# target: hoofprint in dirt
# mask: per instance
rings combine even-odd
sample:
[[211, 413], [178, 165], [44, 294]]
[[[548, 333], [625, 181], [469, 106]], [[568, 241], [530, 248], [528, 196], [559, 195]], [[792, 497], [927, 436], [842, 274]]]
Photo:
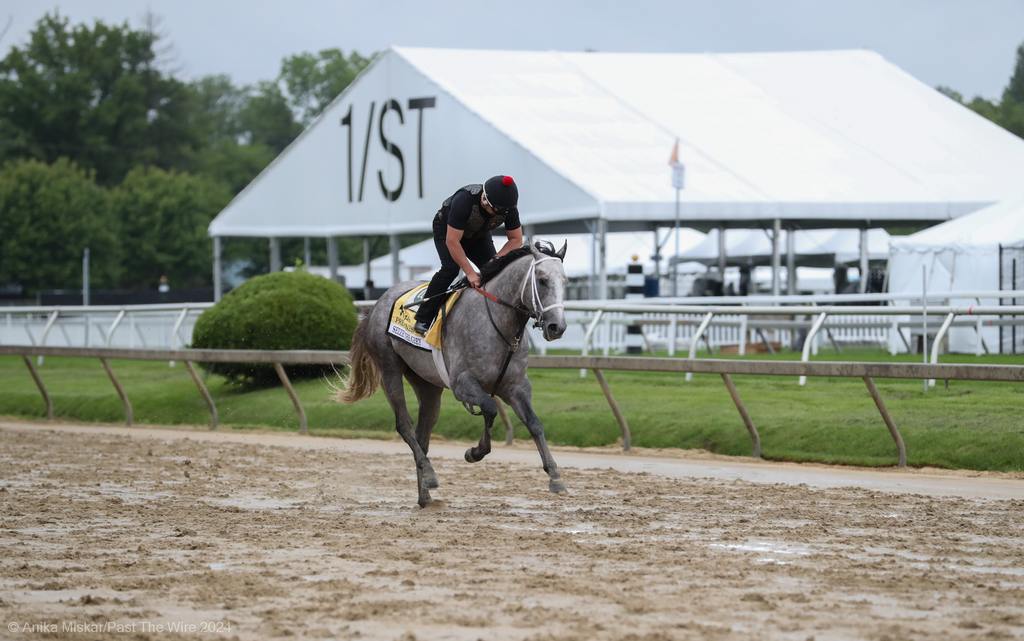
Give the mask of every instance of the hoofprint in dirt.
[[683, 479], [591, 469], [565, 469], [572, 492], [564, 497], [548, 493], [536, 466], [488, 461], [478, 466], [439, 457], [435, 465], [442, 484], [438, 504], [422, 511], [409, 499], [410, 457], [189, 439], [187, 431], [143, 437], [45, 430], [0, 430], [0, 638], [169, 638], [208, 638], [479, 639], [803, 639], [1016, 638], [1024, 633], [1024, 500], [944, 497], [707, 479]]

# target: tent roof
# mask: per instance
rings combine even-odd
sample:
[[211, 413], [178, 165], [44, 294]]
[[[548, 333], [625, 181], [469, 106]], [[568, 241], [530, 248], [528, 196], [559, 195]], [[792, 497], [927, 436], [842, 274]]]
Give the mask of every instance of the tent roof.
[[946, 220], [1005, 198], [1018, 180], [1016, 169], [1024, 165], [1024, 142], [912, 77], [871, 51], [848, 51], [742, 54], [584, 53], [394, 48], [381, 55], [326, 109], [324, 113], [210, 224], [210, 235], [305, 236], [381, 234], [429, 230], [431, 213], [456, 187], [498, 173], [513, 173], [520, 185], [522, 218], [542, 231], [584, 231], [581, 221], [603, 216], [613, 229], [647, 229], [673, 219], [675, 194], [669, 183], [668, 156], [677, 137], [687, 176], [681, 204], [682, 219], [690, 226], [751, 226], [776, 217], [805, 226], [858, 226], [877, 221], [925, 223]]
[[1024, 242], [1024, 195], [1010, 198], [960, 218], [946, 222], [905, 237], [893, 243], [893, 251], [905, 251], [928, 250], [935, 248], [989, 248], [998, 245], [1013, 245]]

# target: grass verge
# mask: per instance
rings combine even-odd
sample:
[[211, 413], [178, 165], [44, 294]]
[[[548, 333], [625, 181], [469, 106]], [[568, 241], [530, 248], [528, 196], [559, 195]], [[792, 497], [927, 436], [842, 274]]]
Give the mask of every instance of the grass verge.
[[[923, 393], [921, 380], [876, 380], [877, 385], [907, 444], [909, 465], [1024, 472], [1024, 386], [1014, 384], [950, 381]], [[794, 378], [736, 376], [734, 380], [761, 434], [765, 459], [888, 466], [897, 459], [894, 445], [861, 380], [814, 378], [800, 388]], [[631, 426], [634, 446], [658, 448], [699, 448], [726, 455], [749, 456], [751, 443], [719, 376], [698, 375], [688, 384], [677, 374], [606, 372], [609, 384]], [[602, 446], [616, 443], [620, 432], [592, 375], [581, 379], [577, 370], [532, 370], [535, 409], [543, 420], [551, 443], [575, 446]], [[162, 362], [110, 361], [133, 404], [137, 423], [202, 425], [208, 421], [207, 409], [184, 368]], [[123, 421], [121, 404], [97, 360], [50, 357], [39, 369], [54, 401], [56, 416], [71, 420], [114, 423]], [[313, 434], [392, 438], [394, 420], [382, 393], [350, 407], [329, 402], [327, 382], [315, 380], [296, 383]], [[225, 427], [294, 430], [298, 424], [291, 403], [280, 387], [243, 392], [213, 375], [207, 381]], [[44, 405], [20, 358], [3, 356], [0, 360], [0, 415], [42, 417]], [[474, 440], [480, 435], [481, 418], [470, 416], [447, 392], [436, 433], [449, 439]], [[858, 350], [840, 355], [841, 360], [892, 360], [882, 351]], [[1021, 357], [961, 357], [946, 357], [962, 362], [1023, 364]], [[516, 420], [516, 438], [529, 438], [525, 428]], [[792, 354], [780, 354], [772, 358], [799, 358]]]

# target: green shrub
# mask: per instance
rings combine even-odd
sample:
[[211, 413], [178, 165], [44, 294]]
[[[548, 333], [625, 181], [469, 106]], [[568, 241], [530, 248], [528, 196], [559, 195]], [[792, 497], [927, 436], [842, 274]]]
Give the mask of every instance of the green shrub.
[[[192, 347], [199, 349], [244, 349], [277, 350], [305, 349], [320, 350], [348, 350], [357, 321], [357, 311], [347, 290], [336, 282], [298, 270], [293, 272], [279, 272], [255, 277], [228, 294], [219, 302], [200, 316], [194, 328]], [[266, 385], [278, 381], [273, 366], [268, 364], [210, 363], [202, 366], [209, 372], [223, 375], [233, 383], [249, 385]], [[290, 377], [320, 376], [329, 366], [294, 365], [285, 367]]]

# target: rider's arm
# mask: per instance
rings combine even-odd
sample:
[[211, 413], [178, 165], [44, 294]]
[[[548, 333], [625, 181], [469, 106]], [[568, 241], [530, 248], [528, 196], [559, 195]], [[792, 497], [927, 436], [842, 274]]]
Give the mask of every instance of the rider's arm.
[[467, 276], [471, 275], [476, 276], [477, 274], [469, 260], [461, 244], [461, 240], [464, 232], [462, 229], [457, 229], [449, 225], [446, 234], [446, 246], [452, 258], [460, 267]]
[[503, 256], [510, 252], [523, 246], [523, 235], [521, 227], [513, 229], [506, 229], [507, 241], [497, 253], [498, 256]]

